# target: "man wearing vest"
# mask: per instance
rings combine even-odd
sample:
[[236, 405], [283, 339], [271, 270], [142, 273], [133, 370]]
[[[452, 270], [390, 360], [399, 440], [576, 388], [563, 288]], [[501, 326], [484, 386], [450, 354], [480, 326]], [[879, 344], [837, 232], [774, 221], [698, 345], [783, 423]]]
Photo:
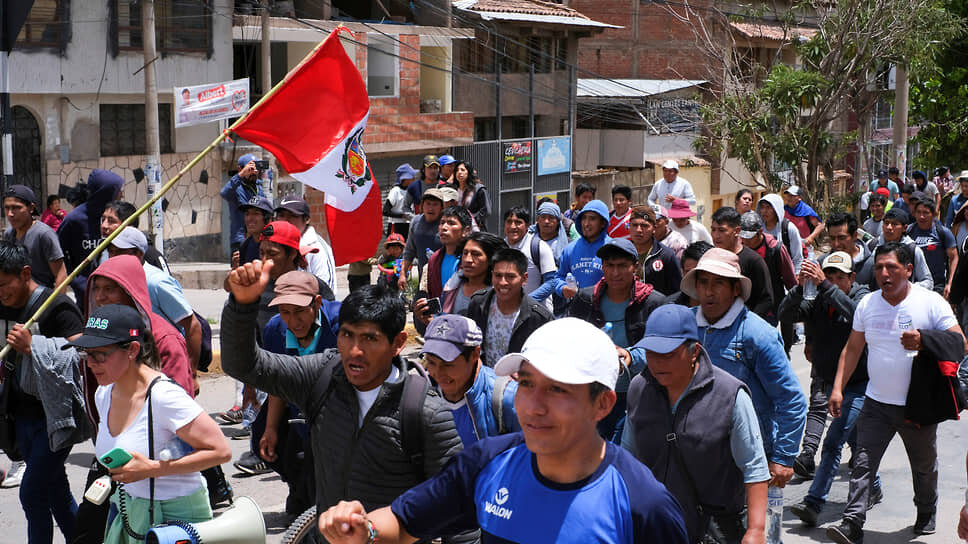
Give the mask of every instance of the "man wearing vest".
[[473, 320], [459, 315], [443, 314], [435, 317], [428, 326], [422, 351], [427, 372], [437, 384], [436, 388], [451, 411], [456, 428], [464, 447], [470, 447], [485, 437], [521, 431], [514, 408], [514, 397], [517, 390], [517, 383], [508, 377], [497, 377], [491, 368], [481, 363], [481, 347], [483, 336], [481, 330]]
[[343, 502], [320, 516], [319, 528], [330, 544], [411, 543], [438, 535], [480, 527], [484, 544], [513, 542], [539, 544], [556, 542], [633, 544], [638, 543], [686, 544], [686, 533], [679, 504], [650, 471], [619, 446], [604, 441], [596, 431], [596, 423], [610, 412], [615, 401], [614, 386], [620, 369], [613, 344], [603, 332], [580, 320], [565, 317], [542, 326], [528, 339], [521, 353], [506, 354], [494, 369], [498, 376], [516, 375], [518, 386], [514, 404], [523, 432], [485, 439], [460, 454], [436, 477], [399, 497], [389, 508], [375, 510], [357, 502]]
[[[712, 364], [699, 339], [696, 319], [691, 310], [680, 305], [666, 305], [653, 312], [646, 325], [647, 332], [637, 345], [647, 353], [648, 366], [633, 379], [629, 391], [629, 413], [622, 440], [622, 446], [652, 470], [682, 505], [690, 542], [698, 542], [706, 533], [712, 517], [728, 542], [762, 542], [764, 538], [769, 471], [756, 414], [748, 389], [742, 382]], [[743, 529], [742, 511], [748, 510], [747, 529]]]
[[[699, 337], [713, 364], [740, 380], [749, 388], [756, 412], [759, 416], [760, 429], [771, 475], [770, 486], [784, 487], [793, 475], [793, 463], [798, 453], [808, 408], [799, 381], [783, 350], [782, 340], [776, 329], [744, 306], [744, 302], [750, 295], [752, 284], [740, 271], [739, 259], [734, 252], [713, 247], [704, 254], [695, 268], [684, 276], [681, 287], [683, 293], [699, 301], [699, 306], [693, 310], [698, 326]], [[645, 364], [645, 350], [637, 347], [629, 351], [633, 364]]]
[[[248, 382], [297, 406], [307, 418], [314, 461], [317, 507], [321, 512], [343, 500], [358, 498], [369, 510], [388, 505], [398, 496], [437, 473], [462, 446], [449, 409], [433, 391], [421, 367], [398, 357], [407, 340], [404, 303], [396, 294], [378, 286], [365, 286], [347, 296], [340, 307], [337, 348], [318, 354], [299, 356], [271, 353], [255, 345], [255, 330], [259, 299], [269, 283], [272, 261], [256, 261], [232, 270], [227, 281], [231, 294], [222, 314], [221, 347], [225, 372], [242, 381]], [[415, 415], [405, 400], [416, 393], [423, 406]], [[411, 443], [416, 435], [420, 439], [418, 444]]]

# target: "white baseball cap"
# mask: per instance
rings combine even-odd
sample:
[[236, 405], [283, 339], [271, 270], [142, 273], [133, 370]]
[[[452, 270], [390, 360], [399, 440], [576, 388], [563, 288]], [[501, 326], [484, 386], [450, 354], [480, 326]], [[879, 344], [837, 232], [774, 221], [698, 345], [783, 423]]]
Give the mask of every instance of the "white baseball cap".
[[679, 166], [677, 161], [675, 160], [670, 159], [663, 162], [661, 167], [664, 169], [673, 169], [677, 171], [679, 170]]
[[596, 382], [614, 390], [618, 376], [620, 364], [615, 346], [607, 334], [586, 321], [575, 318], [563, 318], [549, 322], [535, 330], [525, 342], [520, 353], [510, 353], [502, 357], [493, 368], [498, 376], [509, 376], [518, 371], [522, 363], [527, 362], [549, 379], [568, 384], [584, 384]]

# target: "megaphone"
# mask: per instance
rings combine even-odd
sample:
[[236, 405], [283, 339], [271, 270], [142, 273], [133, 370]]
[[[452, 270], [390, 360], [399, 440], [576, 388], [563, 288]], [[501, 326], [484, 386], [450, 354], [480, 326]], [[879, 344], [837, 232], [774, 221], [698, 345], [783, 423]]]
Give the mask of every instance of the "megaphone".
[[211, 520], [197, 523], [179, 522], [170, 522], [153, 527], [146, 532], [145, 544], [238, 544], [266, 544], [266, 530], [263, 514], [254, 500], [249, 497], [240, 497], [235, 500], [234, 504], [219, 516]]

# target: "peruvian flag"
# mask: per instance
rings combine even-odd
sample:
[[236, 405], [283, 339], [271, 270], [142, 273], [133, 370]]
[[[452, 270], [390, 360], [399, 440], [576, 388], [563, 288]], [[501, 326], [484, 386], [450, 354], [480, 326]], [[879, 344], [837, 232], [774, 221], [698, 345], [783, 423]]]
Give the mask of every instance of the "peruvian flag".
[[382, 234], [381, 196], [365, 155], [362, 139], [368, 117], [369, 101], [365, 85], [358, 70], [341, 45], [336, 30], [291, 72], [269, 97], [250, 110], [231, 130], [238, 135], [269, 150], [294, 178], [325, 193], [326, 220], [336, 266], [373, 257]]

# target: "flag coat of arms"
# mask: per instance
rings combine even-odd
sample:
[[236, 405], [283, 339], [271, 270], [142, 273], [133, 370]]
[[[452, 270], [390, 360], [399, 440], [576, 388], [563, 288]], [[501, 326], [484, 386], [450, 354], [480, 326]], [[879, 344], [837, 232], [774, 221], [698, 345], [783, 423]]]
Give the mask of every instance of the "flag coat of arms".
[[363, 143], [369, 108], [369, 98], [360, 73], [343, 48], [335, 31], [289, 74], [267, 99], [253, 108], [231, 130], [238, 135], [269, 150], [290, 175], [305, 184], [325, 192], [326, 221], [336, 266], [373, 257], [381, 237], [382, 223], [380, 191], [367, 161]]

